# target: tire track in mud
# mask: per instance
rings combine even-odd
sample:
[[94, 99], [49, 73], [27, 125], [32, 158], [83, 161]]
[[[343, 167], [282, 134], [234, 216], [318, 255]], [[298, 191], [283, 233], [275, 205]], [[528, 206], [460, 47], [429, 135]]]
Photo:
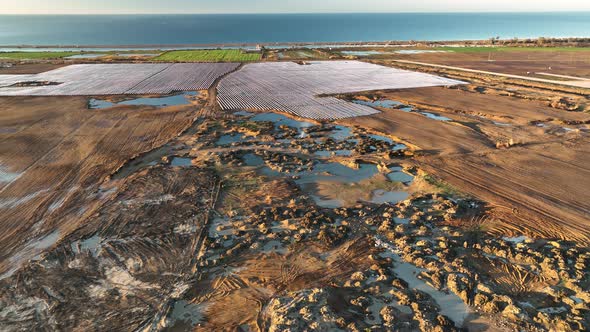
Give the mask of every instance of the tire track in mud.
[[[552, 237], [563, 238], [565, 232], [569, 233], [565, 237], [588, 241], [590, 237], [588, 234], [588, 229], [579, 224], [564, 224], [561, 218], [535, 204], [526, 204], [518, 200], [503, 192], [502, 188], [494, 185], [495, 181], [489, 181], [489, 176], [476, 176], [477, 172], [466, 170], [465, 167], [483, 170], [467, 160], [463, 160], [462, 168], [460, 169], [447, 163], [444, 167], [436, 167], [428, 162], [421, 162], [422, 166], [426, 169], [430, 168], [433, 173], [438, 174], [445, 173], [452, 178], [449, 182], [461, 181], [470, 184], [467, 186], [460, 186], [460, 187], [485, 200], [494, 201], [493, 196], [498, 197], [509, 205], [517, 208], [517, 213], [513, 210], [508, 218], [502, 218], [502, 222], [512, 226], [514, 230], [522, 232], [523, 228], [535, 234], [540, 234], [545, 237]], [[541, 193], [534, 189], [526, 185], [514, 181], [498, 173], [482, 170], [487, 174], [494, 178], [501, 179], [510, 183], [506, 188], [525, 188], [522, 190], [517, 190], [517, 192], [523, 192], [527, 190], [532, 194], [526, 196], [533, 197], [542, 197], [545, 201], [549, 201], [555, 206], [571, 206], [575, 211], [578, 206], [575, 204], [571, 204], [553, 196]], [[532, 222], [530, 216], [525, 215], [527, 211], [542, 217]], [[482, 197], [481, 192], [488, 192], [492, 197]], [[479, 189], [480, 193], [475, 190], [470, 190], [468, 186], [471, 186]], [[522, 222], [518, 223], [511, 220], [517, 218]], [[543, 225], [534, 225], [534, 222], [541, 222]], [[444, 162], [441, 158], [438, 162]]]
[[57, 142], [45, 153], [38, 158], [31, 164], [25, 168], [21, 171], [19, 176], [9, 183], [0, 189], [0, 195], [2, 195], [7, 188], [21, 177], [30, 169], [35, 166], [52, 153], [65, 141], [68, 139], [82, 127], [94, 119], [95, 115], [93, 114], [92, 116], [84, 121], [74, 128], [64, 136]]
[[[205, 215], [205, 219], [202, 225], [200, 225], [199, 232], [194, 238], [191, 247], [192, 256], [190, 264], [192, 273], [184, 276], [185, 281], [194, 280], [201, 280], [203, 276], [202, 271], [198, 271], [198, 265], [200, 258], [206, 254], [205, 240], [209, 231], [212, 210], [214, 210], [220, 195], [224, 181], [218, 180], [215, 187], [212, 191], [212, 202], [208, 212]], [[202, 118], [220, 115], [221, 108], [217, 102], [217, 87], [220, 81], [228, 75], [241, 69], [244, 65], [242, 62], [237, 68], [217, 78], [208, 90], [208, 100], [206, 105], [197, 111], [196, 116], [191, 123], [180, 135], [184, 134], [188, 131]], [[153, 317], [146, 321], [141, 325], [140, 330], [147, 331], [155, 331], [159, 329], [159, 326], [165, 318], [169, 314], [176, 299], [168, 299], [163, 305], [155, 309], [156, 313]], [[157, 148], [143, 153], [148, 153], [162, 147], [173, 140], [170, 141]]]

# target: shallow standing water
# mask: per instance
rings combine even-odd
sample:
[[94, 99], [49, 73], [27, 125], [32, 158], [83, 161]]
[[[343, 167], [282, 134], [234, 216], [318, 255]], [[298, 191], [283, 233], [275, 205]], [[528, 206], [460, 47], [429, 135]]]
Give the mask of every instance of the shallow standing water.
[[471, 313], [471, 309], [455, 294], [451, 292], [446, 293], [436, 289], [417, 277], [424, 270], [404, 261], [398, 254], [395, 246], [376, 237], [376, 245], [384, 249], [381, 255], [392, 259], [394, 263], [394, 270], [397, 276], [407, 282], [409, 287], [415, 289], [425, 292], [433, 298], [440, 308], [440, 313], [447, 316], [455, 322], [456, 326], [461, 327], [467, 317]]
[[93, 98], [89, 99], [89, 109], [105, 109], [120, 105], [136, 105], [147, 106], [162, 107], [182, 105], [186, 105], [190, 104], [192, 99], [200, 94], [197, 92], [185, 92], [185, 93], [169, 96], [137, 98], [116, 102], [112, 102], [105, 100]]

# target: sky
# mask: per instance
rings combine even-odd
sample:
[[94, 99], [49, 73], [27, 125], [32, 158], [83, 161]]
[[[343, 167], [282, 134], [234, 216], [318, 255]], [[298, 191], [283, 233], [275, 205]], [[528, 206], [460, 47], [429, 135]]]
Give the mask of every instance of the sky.
[[586, 0], [434, 0], [0, 0], [0, 14], [86, 14], [173, 13], [323, 13], [350, 12], [476, 12], [521, 11], [590, 11], [590, 1]]

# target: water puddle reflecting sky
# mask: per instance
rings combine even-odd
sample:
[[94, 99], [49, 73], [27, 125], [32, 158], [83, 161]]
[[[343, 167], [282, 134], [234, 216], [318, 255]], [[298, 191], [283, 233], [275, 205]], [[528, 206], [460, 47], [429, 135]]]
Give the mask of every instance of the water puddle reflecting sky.
[[186, 105], [191, 104], [191, 100], [198, 96], [199, 92], [186, 92], [184, 93], [170, 96], [138, 98], [116, 102], [112, 102], [105, 100], [93, 98], [89, 99], [89, 109], [104, 109], [122, 105], [134, 105], [147, 106], [162, 107], [182, 105]]

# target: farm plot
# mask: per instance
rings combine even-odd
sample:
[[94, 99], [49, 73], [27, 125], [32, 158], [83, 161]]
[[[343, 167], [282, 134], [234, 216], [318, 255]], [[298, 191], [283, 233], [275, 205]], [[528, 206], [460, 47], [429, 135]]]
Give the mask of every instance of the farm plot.
[[180, 51], [170, 51], [163, 54], [153, 60], [160, 61], [187, 62], [234, 62], [257, 61], [261, 59], [261, 53], [250, 53], [239, 50], [184, 50]]
[[35, 60], [54, 59], [58, 59], [77, 55], [82, 54], [79, 52], [0, 52], [0, 59], [21, 60]]
[[29, 75], [0, 75], [0, 96], [11, 96], [92, 95], [141, 94], [166, 94], [178, 91], [199, 90], [208, 89], [217, 78], [237, 68], [238, 64], [234, 63], [224, 63], [222, 64], [101, 64], [75, 65], [64, 67], [44, 73]]
[[318, 61], [303, 65], [291, 62], [249, 64], [237, 72], [231, 74], [220, 82], [218, 100], [222, 108], [226, 110], [242, 109], [275, 110], [286, 112], [299, 116], [318, 120], [346, 118], [374, 114], [379, 111], [367, 106], [354, 104], [332, 97], [320, 97], [324, 95], [386, 89], [396, 89], [463, 84], [463, 82], [426, 74], [397, 69], [356, 61]]

